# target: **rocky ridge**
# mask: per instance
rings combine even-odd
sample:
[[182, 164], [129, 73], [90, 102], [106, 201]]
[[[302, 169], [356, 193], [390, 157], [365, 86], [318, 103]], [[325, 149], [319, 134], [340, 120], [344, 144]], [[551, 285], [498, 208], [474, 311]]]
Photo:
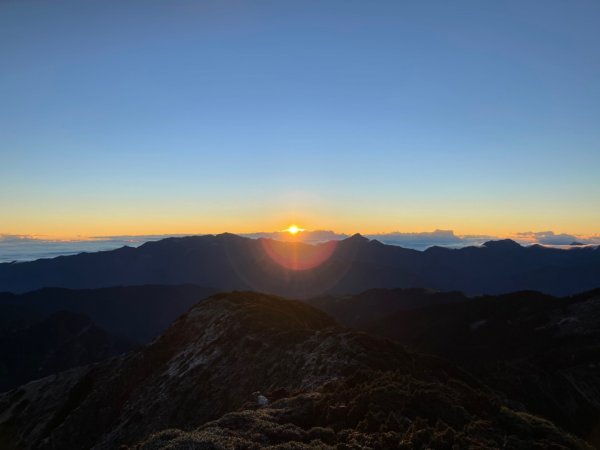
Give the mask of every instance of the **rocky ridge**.
[[[33, 382], [0, 396], [0, 439], [7, 448], [39, 449], [80, 448], [109, 449], [125, 446], [144, 449], [233, 448], [391, 448], [476, 448], [489, 447], [530, 448], [588, 448], [587, 444], [542, 419], [510, 409], [491, 390], [457, 367], [433, 357], [410, 353], [394, 342], [342, 328], [327, 315], [303, 303], [251, 292], [235, 292], [209, 297], [180, 318], [163, 335], [144, 348], [122, 356]], [[252, 393], [260, 391], [271, 401], [266, 407], [259, 407]]]

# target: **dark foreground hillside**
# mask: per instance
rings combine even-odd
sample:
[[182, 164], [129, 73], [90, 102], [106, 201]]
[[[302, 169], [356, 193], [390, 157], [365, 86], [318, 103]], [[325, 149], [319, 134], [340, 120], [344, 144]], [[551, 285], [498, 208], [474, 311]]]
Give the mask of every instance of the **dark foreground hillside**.
[[[340, 328], [330, 317], [305, 304], [256, 293], [240, 292], [213, 296], [197, 305], [173, 324], [163, 336], [147, 346], [130, 354], [33, 382], [0, 396], [0, 441], [5, 449], [67, 449], [76, 448], [115, 449], [122, 445], [140, 449], [367, 448], [449, 448], [585, 449], [588, 445], [564, 432], [548, 421], [517, 410], [477, 380], [451, 364], [432, 357], [410, 353], [394, 342]], [[256, 400], [258, 390], [271, 401], [267, 406], [259, 407]]]
[[413, 350], [439, 356], [466, 369], [508, 401], [514, 408], [535, 413], [550, 419], [560, 426], [600, 447], [600, 289], [573, 296], [561, 298], [528, 291], [496, 296], [468, 298], [454, 292], [440, 292], [417, 289], [378, 289], [351, 296], [337, 297], [332, 296], [309, 300], [311, 304], [329, 313], [342, 324], [393, 339]]
[[[395, 298], [398, 306], [410, 295], [410, 291], [388, 291], [382, 290], [344, 299], [333, 299], [321, 306], [334, 313], [340, 321], [395, 340], [414, 350], [436, 355], [460, 365], [496, 391], [515, 408], [541, 415], [600, 447], [600, 290], [571, 297], [557, 298], [534, 292], [519, 292], [507, 295], [482, 297], [469, 300], [394, 311], [388, 306], [389, 315], [383, 319], [378, 312], [379, 305], [387, 305]], [[437, 293], [438, 301], [445, 294]], [[455, 294], [450, 293], [448, 299], [454, 298]]]
[[334, 295], [321, 296], [306, 300], [308, 304], [321, 310], [333, 317], [342, 325], [355, 328], [364, 328], [379, 320], [385, 319], [392, 315], [401, 311], [423, 308], [429, 306], [444, 304], [460, 303], [470, 299], [460, 292], [444, 292], [428, 289], [418, 288], [398, 289], [371, 289], [355, 295], [333, 296]]
[[[16, 328], [14, 321], [11, 327], [0, 328], [0, 393], [32, 380], [40, 378], [74, 367], [102, 360], [128, 351], [135, 347], [134, 343], [115, 336], [98, 327], [86, 316], [63, 311], [42, 320]], [[0, 313], [4, 312], [4, 308], [0, 308]]]
[[192, 285], [171, 286], [167, 285], [144, 285], [138, 286], [114, 287], [76, 290], [60, 288], [46, 288], [22, 294], [0, 293], [0, 329], [20, 326], [38, 321], [61, 311], [65, 311], [88, 316], [94, 323], [112, 334], [139, 343], [147, 343], [165, 331], [172, 322], [200, 300], [215, 292], [213, 289]]

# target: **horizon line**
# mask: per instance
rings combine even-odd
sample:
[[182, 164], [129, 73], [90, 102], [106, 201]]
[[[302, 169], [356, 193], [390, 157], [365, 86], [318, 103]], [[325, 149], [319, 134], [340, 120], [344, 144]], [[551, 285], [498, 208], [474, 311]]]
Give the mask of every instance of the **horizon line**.
[[[46, 242], [88, 242], [114, 240], [155, 240], [172, 237], [203, 236], [209, 235], [232, 234], [244, 237], [255, 238], [265, 237], [269, 238], [286, 237], [297, 240], [308, 237], [315, 236], [315, 240], [321, 241], [332, 240], [341, 240], [357, 234], [372, 239], [409, 239], [413, 240], [442, 238], [454, 239], [458, 242], [464, 240], [475, 240], [484, 241], [510, 239], [516, 242], [531, 243], [542, 243], [537, 241], [546, 239], [568, 241], [591, 240], [600, 244], [600, 233], [592, 234], [582, 234], [563, 232], [555, 232], [551, 230], [515, 232], [504, 234], [461, 234], [451, 229], [443, 229], [437, 228], [432, 231], [415, 231], [405, 232], [401, 231], [377, 232], [373, 233], [365, 232], [348, 233], [325, 229], [303, 229], [292, 235], [286, 230], [243, 232], [233, 232], [227, 231], [215, 232], [163, 233], [128, 234], [84, 235], [65, 235], [14, 233], [0, 233], [0, 243], [8, 241], [17, 242], [31, 241]], [[566, 242], [562, 245], [568, 245], [572, 242]]]

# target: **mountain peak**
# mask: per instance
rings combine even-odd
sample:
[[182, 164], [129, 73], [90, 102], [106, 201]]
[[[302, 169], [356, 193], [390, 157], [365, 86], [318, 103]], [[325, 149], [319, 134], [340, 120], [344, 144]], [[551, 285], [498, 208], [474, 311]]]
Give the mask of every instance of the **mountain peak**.
[[229, 232], [224, 232], [216, 235], [214, 236], [218, 239], [233, 240], [242, 241], [248, 238], [246, 238], [237, 234]]
[[346, 239], [345, 240], [345, 241], [356, 242], [369, 242], [370, 240], [359, 233], [356, 233]]
[[487, 248], [504, 249], [511, 249], [524, 248], [520, 244], [515, 241], [511, 239], [504, 239], [502, 240], [491, 240], [484, 243], [483, 246]]
[[[191, 321], [204, 328], [211, 321], [216, 319], [220, 323], [225, 315], [232, 321], [232, 325], [245, 326], [252, 329], [276, 329], [281, 328], [282, 330], [305, 329], [317, 330], [335, 325], [335, 321], [324, 313], [302, 302], [286, 299], [276, 296], [248, 291], [235, 291], [227, 293], [216, 294], [199, 303], [191, 309], [187, 316], [183, 316], [182, 320], [187, 317], [186, 321]], [[203, 320], [196, 320], [201, 316]]]

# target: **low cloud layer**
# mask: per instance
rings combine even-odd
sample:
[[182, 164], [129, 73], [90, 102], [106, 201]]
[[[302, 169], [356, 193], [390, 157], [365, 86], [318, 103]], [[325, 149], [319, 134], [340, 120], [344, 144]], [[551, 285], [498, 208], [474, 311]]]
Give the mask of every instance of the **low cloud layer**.
[[43, 237], [30, 235], [26, 235], [4, 234], [0, 234], [0, 243], [22, 243], [34, 241], [38, 241], [43, 240]]
[[497, 239], [497, 237], [484, 235], [472, 236], [458, 236], [451, 230], [437, 230], [430, 232], [407, 233], [395, 232], [382, 234], [368, 235], [367, 237], [374, 239], [387, 244], [396, 245], [421, 250], [434, 246], [455, 247], [462, 247], [472, 245], [480, 245], [489, 240]]
[[147, 241], [160, 239], [167, 236], [158, 236], [154, 237], [146, 236], [126, 236], [95, 238], [77, 238], [68, 240], [54, 239], [47, 236], [26, 235], [4, 234], [0, 234], [0, 263], [16, 261], [26, 261], [44, 258], [50, 258], [58, 256], [75, 254], [83, 252], [92, 252], [115, 249], [125, 245], [137, 247]]
[[524, 232], [516, 233], [514, 237], [516, 240], [525, 243], [536, 243], [544, 245], [576, 245], [583, 244], [600, 245], [600, 235], [584, 236], [580, 236], [563, 233], [557, 234], [552, 231], [543, 231], [541, 232]]

